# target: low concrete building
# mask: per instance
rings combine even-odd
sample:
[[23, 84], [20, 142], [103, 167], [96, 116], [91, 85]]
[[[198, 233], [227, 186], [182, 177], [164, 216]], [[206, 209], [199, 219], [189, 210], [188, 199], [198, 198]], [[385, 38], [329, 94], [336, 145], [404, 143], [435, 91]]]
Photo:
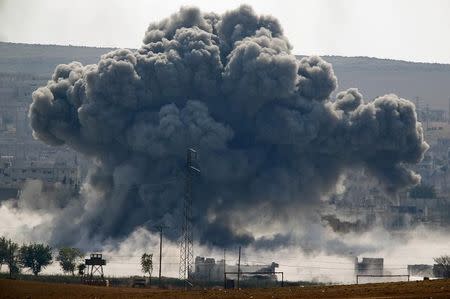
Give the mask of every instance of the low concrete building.
[[412, 265], [408, 265], [407, 268], [408, 271], [408, 275], [412, 276], [423, 277], [434, 277], [433, 269], [433, 265], [421, 264], [414, 264]]
[[195, 271], [192, 275], [195, 280], [208, 281], [223, 281], [224, 277], [224, 262], [225, 261], [221, 260], [216, 263], [214, 258], [208, 258], [197, 256], [195, 259]]
[[383, 275], [384, 271], [384, 259], [382, 258], [369, 258], [363, 257], [361, 262], [358, 261], [358, 257], [356, 257], [355, 260], [355, 275]]
[[[228, 272], [238, 272], [238, 265], [226, 265], [222, 259], [216, 262], [214, 258], [208, 258], [197, 256], [195, 259], [195, 272], [191, 273], [194, 280], [205, 281], [224, 281], [224, 274], [225, 270]], [[273, 261], [271, 264], [259, 264], [255, 265], [241, 264], [240, 269], [242, 279], [263, 279], [276, 281], [277, 277], [275, 274], [276, 269], [279, 265]], [[232, 279], [236, 279], [237, 275], [228, 273], [227, 278]]]

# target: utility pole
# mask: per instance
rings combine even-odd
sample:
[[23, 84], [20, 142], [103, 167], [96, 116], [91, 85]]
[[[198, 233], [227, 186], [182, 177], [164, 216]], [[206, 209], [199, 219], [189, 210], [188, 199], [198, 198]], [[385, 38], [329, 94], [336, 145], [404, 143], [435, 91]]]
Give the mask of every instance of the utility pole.
[[193, 166], [197, 159], [197, 153], [194, 149], [190, 148], [187, 150], [186, 163], [186, 173], [185, 186], [184, 203], [182, 231], [180, 246], [180, 258], [179, 279], [186, 281], [186, 288], [188, 284], [190, 284], [189, 280], [192, 269], [193, 261], [193, 241], [192, 218], [192, 185], [193, 175], [200, 173], [200, 170]]
[[159, 261], [159, 286], [161, 289], [162, 283], [161, 279], [162, 261], [162, 243], [163, 237], [162, 239], [163, 233], [163, 229], [168, 228], [168, 227], [163, 225], [159, 225], [155, 227], [159, 230], [160, 236], [160, 244]]
[[225, 290], [227, 286], [226, 285], [226, 249], [224, 249], [224, 256], [223, 260], [224, 266], [224, 288]]
[[429, 106], [430, 105], [426, 104], [426, 131], [430, 130], [429, 129]]
[[237, 285], [237, 289], [241, 288], [240, 287], [240, 271], [241, 273], [240, 269], [241, 253], [241, 246], [239, 246], [239, 250], [238, 263], [238, 270]]

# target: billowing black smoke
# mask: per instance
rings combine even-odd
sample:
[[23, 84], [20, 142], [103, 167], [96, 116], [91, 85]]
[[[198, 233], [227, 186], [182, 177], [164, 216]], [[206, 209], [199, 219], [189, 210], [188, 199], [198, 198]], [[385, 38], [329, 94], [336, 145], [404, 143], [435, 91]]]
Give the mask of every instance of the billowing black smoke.
[[[155, 223], [163, 222], [173, 228], [179, 226], [183, 192], [183, 171], [186, 149], [192, 147], [198, 151], [202, 174], [195, 180], [194, 221], [196, 239], [205, 244], [225, 246], [237, 243], [247, 244], [260, 240], [259, 244], [265, 244], [266, 237], [258, 238], [247, 228], [244, 217], [234, 217], [259, 208], [266, 223], [299, 217], [304, 206], [313, 206], [325, 195], [333, 191], [341, 174], [347, 169], [363, 167], [381, 182], [389, 193], [419, 183], [420, 177], [409, 169], [406, 165], [419, 162], [427, 148], [413, 103], [390, 94], [365, 103], [357, 89], [342, 91], [334, 100], [329, 97], [338, 85], [331, 64], [315, 56], [299, 60], [290, 53], [290, 46], [278, 21], [271, 16], [257, 16], [249, 6], [243, 6], [222, 15], [203, 13], [196, 8], [183, 8], [177, 13], [158, 23], [152, 23], [145, 34], [143, 46], [136, 51], [121, 49], [103, 55], [97, 64], [84, 66], [77, 62], [59, 65], [47, 85], [34, 91], [29, 116], [35, 137], [50, 145], [67, 145], [94, 160], [87, 186], [95, 192], [78, 200], [81, 204], [71, 203], [56, 220], [53, 241], [69, 243], [81, 238], [118, 238], [127, 235], [139, 226], [153, 227]], [[170, 237], [175, 239], [179, 233], [173, 229]]]

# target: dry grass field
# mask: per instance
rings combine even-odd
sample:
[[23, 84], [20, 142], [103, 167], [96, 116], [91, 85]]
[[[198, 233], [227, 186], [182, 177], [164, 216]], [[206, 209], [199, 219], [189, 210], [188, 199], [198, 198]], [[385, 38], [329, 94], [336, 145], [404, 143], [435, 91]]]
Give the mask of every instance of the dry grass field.
[[0, 298], [28, 298], [32, 299], [45, 298], [157, 298], [250, 298], [254, 299], [265, 298], [434, 298], [450, 298], [450, 280], [442, 280], [411, 282], [403, 282], [355, 285], [324, 286], [306, 287], [291, 287], [267, 289], [221, 290], [193, 290], [187, 291], [179, 290], [137, 289], [121, 287], [100, 287], [81, 285], [49, 283], [0, 279]]

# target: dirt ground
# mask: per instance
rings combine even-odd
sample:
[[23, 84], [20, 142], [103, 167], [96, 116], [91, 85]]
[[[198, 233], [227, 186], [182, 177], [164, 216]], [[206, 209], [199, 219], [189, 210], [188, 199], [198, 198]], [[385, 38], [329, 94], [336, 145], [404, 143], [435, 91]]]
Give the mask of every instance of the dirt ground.
[[28, 298], [32, 299], [45, 298], [139, 298], [241, 298], [257, 299], [262, 298], [434, 298], [450, 298], [450, 280], [442, 280], [411, 282], [403, 282], [357, 285], [322, 286], [308, 287], [291, 287], [267, 289], [221, 290], [192, 290], [188, 291], [178, 290], [168, 290], [109, 287], [101, 287], [81, 285], [62, 284], [0, 279], [0, 298]]

